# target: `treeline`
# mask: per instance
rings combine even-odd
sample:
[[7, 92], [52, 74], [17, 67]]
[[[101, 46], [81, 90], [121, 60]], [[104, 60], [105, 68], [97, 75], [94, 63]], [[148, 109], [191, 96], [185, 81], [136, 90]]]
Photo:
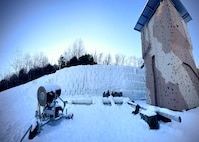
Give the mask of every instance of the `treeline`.
[[19, 69], [21, 70], [17, 73], [15, 73], [5, 79], [1, 80], [0, 83], [0, 91], [1, 91], [17, 86], [28, 82], [36, 79], [45, 75], [52, 74], [50, 73], [55, 73], [57, 69], [58, 70], [67, 67], [69, 67], [79, 65], [92, 65], [97, 64], [94, 60], [92, 56], [93, 55], [85, 54], [78, 58], [75, 56], [70, 59], [70, 60], [65, 63], [65, 58], [63, 57], [62, 56], [60, 60], [59, 58], [60, 66], [60, 67], [57, 65], [56, 64], [53, 66], [49, 63], [43, 67], [35, 66], [37, 67], [31, 68], [28, 72], [26, 68]]
[[[138, 58], [134, 56], [126, 56], [122, 54], [115, 54], [115, 55], [108, 53], [109, 54], [101, 53], [99, 51], [99, 53], [95, 51], [94, 53], [90, 53], [89, 55], [91, 55], [92, 56], [95, 63], [102, 65], [113, 65], [130, 66], [134, 66], [139, 67], [143, 64], [143, 60], [142, 58]], [[81, 39], [77, 39], [72, 45], [70, 48], [69, 48], [61, 55], [59, 60], [63, 58], [64, 58], [63, 61], [66, 65], [67, 63], [71, 58], [76, 57], [77, 57], [78, 60], [80, 56], [85, 55], [87, 54], [87, 53], [84, 47], [83, 42]], [[60, 64], [62, 62], [59, 62], [59, 66]], [[76, 60], [75, 58], [74, 60]]]
[[94, 61], [93, 56], [89, 54], [85, 54], [78, 58], [76, 56], [72, 57], [68, 62], [63, 56], [60, 57], [58, 61], [59, 65], [60, 70], [61, 69], [67, 67], [81, 65], [94, 65], [98, 63]]
[[111, 54], [96, 53], [90, 54], [87, 53], [84, 47], [82, 39], [78, 39], [72, 44], [71, 48], [69, 48], [62, 54], [58, 60], [58, 64], [52, 65], [49, 62], [47, 56], [45, 56], [42, 52], [35, 55], [26, 54], [22, 54], [22, 52], [20, 51], [16, 51], [15, 55], [12, 60], [10, 64], [14, 72], [15, 73], [13, 73], [9, 75], [3, 76], [3, 80], [0, 81], [0, 91], [1, 91], [20, 85], [28, 82], [48, 74], [55, 73], [57, 69], [58, 70], [67, 67], [81, 65], [93, 65], [97, 64], [112, 65], [123, 65], [136, 66], [140, 66], [143, 64], [143, 60], [141, 58], [137, 58], [133, 56], [131, 57], [127, 57], [123, 55], [119, 54], [115, 55], [114, 59]]
[[84, 47], [83, 42], [81, 39], [77, 39], [73, 44], [71, 47], [72, 48], [69, 48], [63, 53], [58, 60], [58, 65], [60, 69], [67, 67], [81, 65], [94, 65], [98, 63], [95, 61], [93, 56], [92, 55], [87, 53]]
[[0, 91], [1, 91], [17, 86], [28, 82], [38, 78], [42, 76], [47, 75], [53, 73], [57, 72], [56, 71], [57, 66], [56, 68], [56, 66], [51, 66], [53, 65], [49, 64], [44, 67], [38, 67], [30, 69], [27, 73], [27, 70], [23, 68], [20, 70], [18, 74], [16, 73], [13, 74], [5, 79], [1, 80], [0, 83]]

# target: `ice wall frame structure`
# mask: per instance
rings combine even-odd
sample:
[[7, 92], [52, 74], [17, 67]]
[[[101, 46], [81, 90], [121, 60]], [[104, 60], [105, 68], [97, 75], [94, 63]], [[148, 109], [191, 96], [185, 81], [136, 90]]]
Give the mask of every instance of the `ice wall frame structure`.
[[186, 23], [192, 19], [186, 9], [180, 1], [181, 0], [149, 0], [146, 5], [134, 29], [141, 32], [142, 46], [142, 50], [143, 58], [145, 63], [146, 71], [146, 80], [147, 92], [146, 96], [147, 100], [147, 103], [158, 106], [180, 111], [184, 109], [190, 109], [199, 106], [199, 79], [195, 64], [192, 53], [192, 45], [188, 30]]

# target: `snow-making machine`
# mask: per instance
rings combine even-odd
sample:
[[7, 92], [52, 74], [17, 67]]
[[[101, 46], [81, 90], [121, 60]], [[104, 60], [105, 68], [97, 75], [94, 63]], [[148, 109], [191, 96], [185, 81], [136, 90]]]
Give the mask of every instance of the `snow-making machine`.
[[[68, 102], [67, 101], [63, 101], [60, 97], [61, 93], [61, 88], [57, 85], [47, 85], [43, 86], [40, 86], [38, 89], [37, 93], [38, 107], [35, 113], [35, 118], [32, 123], [32, 124], [29, 128], [24, 135], [21, 140], [21, 142], [29, 131], [29, 135], [28, 138], [31, 139], [32, 139], [41, 132], [43, 126], [50, 122], [54, 123], [52, 122], [59, 120], [63, 118], [69, 119], [73, 119], [73, 114], [67, 114], [67, 109], [66, 109], [64, 114], [64, 111], [65, 107]], [[58, 104], [58, 97], [63, 104], [63, 106], [59, 105]]]

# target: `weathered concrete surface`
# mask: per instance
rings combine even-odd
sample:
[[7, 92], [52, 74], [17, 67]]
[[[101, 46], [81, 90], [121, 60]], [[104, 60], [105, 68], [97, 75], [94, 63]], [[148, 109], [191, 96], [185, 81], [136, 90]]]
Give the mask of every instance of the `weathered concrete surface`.
[[158, 105], [158, 106], [180, 111], [184, 109], [190, 109], [199, 106], [199, 80], [195, 64], [193, 59], [192, 50], [192, 46], [191, 41], [186, 24], [170, 1], [171, 0], [163, 0], [153, 16], [150, 20], [148, 24], [144, 26], [143, 30], [141, 32], [142, 44], [143, 58], [145, 62], [146, 70], [147, 97], [147, 101], [149, 104]]

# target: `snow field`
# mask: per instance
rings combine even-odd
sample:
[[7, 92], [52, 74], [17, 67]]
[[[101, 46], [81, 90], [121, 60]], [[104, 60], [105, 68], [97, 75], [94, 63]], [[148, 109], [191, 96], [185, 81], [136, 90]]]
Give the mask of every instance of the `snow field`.
[[[64, 100], [68, 100], [70, 102], [66, 106], [68, 113], [74, 113], [74, 120], [68, 120], [62, 119], [54, 123], [50, 123], [43, 128], [42, 132], [31, 141], [34, 142], [46, 141], [51, 142], [57, 141], [62, 142], [68, 141], [73, 142], [90, 142], [92, 141], [99, 142], [103, 141], [108, 142], [112, 141], [117, 142], [130, 142], [134, 141], [139, 142], [152, 142], [156, 141], [167, 142], [174, 142], [178, 141], [183, 142], [198, 142], [199, 138], [198, 131], [199, 133], [199, 107], [188, 111], [180, 112], [171, 111], [167, 109], [163, 109], [163, 111], [182, 117], [182, 123], [175, 122], [167, 123], [160, 122], [160, 130], [150, 130], [148, 125], [141, 119], [139, 115], [133, 115], [132, 112], [135, 108], [127, 104], [128, 98], [115, 98], [111, 97], [107, 98], [102, 98], [102, 93], [107, 89], [111, 91], [109, 87], [115, 91], [125, 89], [132, 91], [138, 92], [138, 90], [130, 90], [125, 86], [135, 85], [130, 83], [132, 78], [133, 72], [136, 73], [136, 69], [128, 67], [121, 68], [113, 66], [88, 66], [86, 67], [80, 66], [61, 70], [54, 74], [48, 75], [28, 83], [10, 89], [2, 92], [0, 92], [0, 142], [11, 142], [20, 140], [33, 121], [37, 107], [37, 89], [44, 84], [57, 84], [62, 88], [62, 93], [60, 97]], [[92, 105], [75, 105], [71, 103], [74, 100], [92, 100]], [[140, 101], [136, 100], [136, 102], [150, 110], [154, 110], [158, 108], [145, 104], [145, 101]], [[103, 99], [107, 99], [111, 101], [111, 105], [103, 105]], [[123, 101], [123, 105], [118, 105], [114, 104], [114, 99]], [[107, 79], [103, 72], [107, 72], [112, 75]], [[84, 78], [89, 82], [83, 85], [79, 82], [83, 82]], [[85, 77], [79, 75], [82, 72], [88, 75]], [[101, 77], [98, 76], [97, 69], [103, 71], [99, 73]], [[93, 78], [91, 77], [90, 73], [97, 75]], [[24, 140], [30, 142], [26, 136]], [[113, 73], [116, 69], [119, 73]], [[143, 80], [139, 79], [137, 81], [143, 82]], [[122, 71], [127, 73], [122, 75]], [[62, 105], [62, 104], [59, 100], [59, 104]], [[77, 90], [73, 89], [74, 86]]]
[[[141, 119], [139, 115], [132, 115], [132, 111], [134, 108], [125, 103], [121, 105], [115, 105], [114, 102], [111, 106], [107, 105], [102, 105], [102, 97], [93, 97], [92, 99], [94, 103], [91, 105], [73, 105], [69, 104], [66, 106], [68, 109], [68, 113], [74, 113], [74, 120], [67, 120], [63, 119], [53, 124], [46, 125], [43, 129], [42, 133], [38, 136], [33, 139], [34, 142], [41, 141], [57, 141], [62, 142], [66, 141], [75, 142], [79, 142], [84, 141], [89, 142], [93, 141], [98, 142], [103, 141], [110, 142], [108, 141], [121, 142], [125, 141], [129, 142], [133, 141], [140, 142], [150, 142], [159, 140], [162, 142], [173, 142], [180, 141], [184, 142], [189, 141], [198, 142], [198, 137], [196, 134], [194, 138], [194, 132], [190, 132], [185, 129], [191, 130], [191, 126], [182, 126], [188, 122], [179, 123], [174, 121], [170, 123], [166, 123], [160, 122], [160, 130], [150, 130], [148, 125]], [[182, 113], [178, 113], [182, 116], [183, 121], [184, 119], [189, 116]], [[139, 103], [143, 104], [145, 102], [141, 101]], [[199, 112], [199, 109], [196, 110]], [[175, 112], [172, 113], [176, 114]]]

